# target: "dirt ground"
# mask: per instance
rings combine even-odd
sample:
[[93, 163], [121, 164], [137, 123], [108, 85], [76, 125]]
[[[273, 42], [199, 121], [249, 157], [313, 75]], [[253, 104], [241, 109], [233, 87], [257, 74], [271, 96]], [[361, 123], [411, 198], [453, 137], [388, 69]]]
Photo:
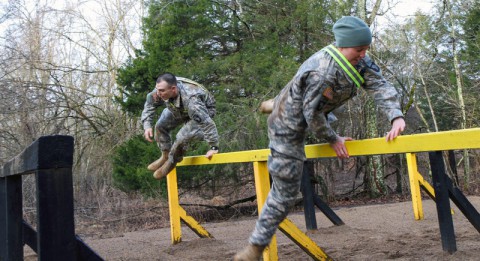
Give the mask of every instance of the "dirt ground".
[[[344, 221], [345, 225], [335, 227], [318, 209], [316, 214], [318, 230], [308, 231], [307, 235], [331, 257], [336, 260], [480, 260], [480, 234], [458, 209], [451, 203], [454, 213], [453, 218], [457, 247], [457, 252], [450, 254], [443, 251], [435, 203], [431, 200], [423, 200], [424, 220], [418, 221], [414, 219], [411, 201], [386, 204], [334, 208], [335, 213]], [[232, 260], [233, 255], [247, 244], [248, 237], [254, 226], [256, 217], [252, 217], [216, 223], [205, 223], [201, 225], [216, 238], [210, 239], [201, 239], [186, 226], [182, 226], [182, 242], [172, 246], [169, 228], [124, 233], [107, 238], [83, 237], [84, 241], [102, 257], [106, 260], [172, 260]], [[277, 235], [279, 260], [298, 261], [312, 259], [278, 230]], [[289, 214], [289, 219], [295, 223], [302, 231], [306, 231], [303, 213], [298, 212]], [[480, 210], [480, 196], [468, 198], [476, 209]], [[25, 260], [35, 260], [35, 255], [26, 251]]]

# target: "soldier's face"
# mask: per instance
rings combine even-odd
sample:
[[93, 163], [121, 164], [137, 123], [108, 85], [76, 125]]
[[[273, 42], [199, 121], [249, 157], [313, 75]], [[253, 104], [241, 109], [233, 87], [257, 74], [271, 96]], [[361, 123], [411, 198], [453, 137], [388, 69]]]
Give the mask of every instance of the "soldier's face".
[[163, 100], [167, 100], [171, 98], [177, 97], [176, 86], [170, 86], [167, 82], [163, 81], [160, 81], [162, 82], [156, 84], [156, 89], [157, 93]]
[[342, 47], [338, 48], [339, 50], [347, 59], [352, 65], [356, 65], [361, 59], [365, 57], [366, 53], [366, 52], [369, 48], [369, 44], [365, 46], [351, 47]]

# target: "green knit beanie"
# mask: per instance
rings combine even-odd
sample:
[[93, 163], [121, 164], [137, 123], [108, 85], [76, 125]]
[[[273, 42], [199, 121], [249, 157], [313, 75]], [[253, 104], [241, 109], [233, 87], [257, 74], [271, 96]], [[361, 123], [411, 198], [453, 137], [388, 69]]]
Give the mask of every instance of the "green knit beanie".
[[372, 41], [372, 35], [370, 30], [367, 24], [362, 20], [356, 17], [348, 16], [344, 16], [335, 23], [333, 27], [333, 31], [335, 38], [337, 47], [354, 47], [361, 46], [370, 45]]

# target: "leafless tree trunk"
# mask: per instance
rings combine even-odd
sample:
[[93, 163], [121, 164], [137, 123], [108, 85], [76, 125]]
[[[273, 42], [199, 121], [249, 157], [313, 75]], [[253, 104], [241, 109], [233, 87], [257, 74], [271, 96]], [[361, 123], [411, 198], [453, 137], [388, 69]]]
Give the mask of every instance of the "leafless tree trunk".
[[[460, 126], [463, 130], [467, 128], [467, 120], [466, 116], [465, 105], [463, 95], [462, 73], [460, 69], [460, 64], [456, 47], [457, 36], [455, 31], [457, 27], [453, 18], [452, 8], [448, 0], [444, 2], [448, 11], [449, 15], [448, 14], [451, 29], [450, 32], [451, 36], [453, 60], [455, 73], [456, 81], [457, 86], [458, 106], [460, 110], [461, 118]], [[467, 188], [470, 181], [470, 168], [469, 151], [464, 149], [463, 153], [464, 173], [464, 177], [465, 185]]]
[[[382, 161], [382, 156], [377, 155], [367, 157], [367, 164], [365, 176], [365, 185], [371, 196], [377, 196], [386, 193], [386, 186], [384, 180], [384, 171]], [[364, 105], [364, 114], [367, 132], [367, 138], [374, 138], [378, 137], [377, 120], [375, 105], [372, 99], [367, 98]], [[358, 1], [358, 16], [368, 23], [370, 25], [377, 13], [371, 13], [369, 18], [367, 18], [366, 9], [366, 0]], [[373, 11], [377, 12], [379, 7], [381, 3], [381, 0], [377, 0], [374, 5], [375, 7]]]
[[58, 9], [50, 5], [49, 1], [44, 1], [34, 4], [22, 0], [9, 2], [6, 28], [1, 37], [0, 66], [1, 75], [0, 82], [0, 98], [0, 141], [1, 161], [6, 162], [39, 136], [58, 134], [71, 135], [75, 137], [75, 162], [74, 177], [75, 191], [83, 195], [97, 191], [102, 191], [102, 187], [110, 185], [111, 170], [110, 161], [111, 149], [138, 132], [138, 119], [123, 114], [117, 104], [113, 103], [115, 93], [119, 95], [116, 84], [116, 70], [130, 57], [134, 57], [136, 46], [140, 46], [141, 37], [139, 29], [144, 10], [141, 2], [130, 0], [100, 0], [93, 2], [65, 2], [64, 8]]

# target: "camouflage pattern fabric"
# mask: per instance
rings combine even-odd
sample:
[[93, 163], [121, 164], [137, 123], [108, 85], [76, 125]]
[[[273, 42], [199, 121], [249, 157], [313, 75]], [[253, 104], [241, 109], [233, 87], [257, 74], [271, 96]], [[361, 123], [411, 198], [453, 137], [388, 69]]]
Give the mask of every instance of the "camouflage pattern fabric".
[[[294, 77], [275, 98], [272, 112], [268, 118], [268, 134], [270, 142], [271, 155], [268, 160], [268, 169], [273, 181], [272, 187], [253, 232], [249, 240], [251, 244], [265, 246], [269, 244], [278, 226], [288, 214], [289, 210], [293, 205], [300, 189], [300, 185], [303, 167], [303, 162], [306, 158], [304, 149], [306, 132], [310, 130], [317, 138], [324, 139], [331, 143], [336, 141], [338, 134], [330, 127], [328, 114], [345, 103], [357, 94], [357, 87], [354, 83], [329, 54], [322, 50], [313, 55], [303, 63]], [[384, 79], [379, 68], [367, 55], [355, 67], [365, 80], [363, 87], [374, 99], [376, 104], [387, 116], [390, 121], [403, 116], [401, 111], [397, 93], [393, 86]]]
[[[157, 108], [161, 106], [166, 106], [155, 125], [155, 139], [161, 151], [170, 150], [169, 161], [176, 163], [183, 159], [183, 153], [190, 142], [194, 140], [204, 140], [211, 146], [218, 146], [218, 134], [215, 122], [212, 119], [216, 113], [214, 97], [201, 85], [185, 78], [177, 77], [178, 97], [166, 101], [162, 100], [155, 90], [147, 94], [146, 100], [142, 114], [141, 119], [144, 129], [153, 128], [153, 119]], [[176, 139], [173, 146], [170, 135], [171, 131], [183, 124], [185, 125], [177, 132]]]
[[281, 154], [271, 149], [271, 154], [268, 159], [268, 168], [269, 172], [272, 177], [272, 185], [258, 220], [257, 220], [255, 229], [250, 237], [249, 242], [252, 244], [260, 246], [265, 246], [269, 244], [273, 235], [274, 235], [279, 224], [287, 217], [289, 209], [294, 205], [296, 196], [299, 194], [304, 161]]
[[[268, 118], [268, 125], [269, 147], [283, 154], [300, 159], [305, 160], [304, 146], [307, 128], [319, 139], [323, 139], [331, 143], [337, 139], [337, 133], [330, 127], [327, 114], [339, 107], [358, 94], [355, 84], [326, 51], [319, 51], [312, 56], [303, 63], [294, 77], [275, 98], [273, 111]], [[403, 115], [401, 111], [397, 92], [393, 86], [384, 79], [379, 68], [367, 55], [355, 67], [366, 81], [362, 87], [373, 97], [378, 108], [385, 113], [390, 121]]]

